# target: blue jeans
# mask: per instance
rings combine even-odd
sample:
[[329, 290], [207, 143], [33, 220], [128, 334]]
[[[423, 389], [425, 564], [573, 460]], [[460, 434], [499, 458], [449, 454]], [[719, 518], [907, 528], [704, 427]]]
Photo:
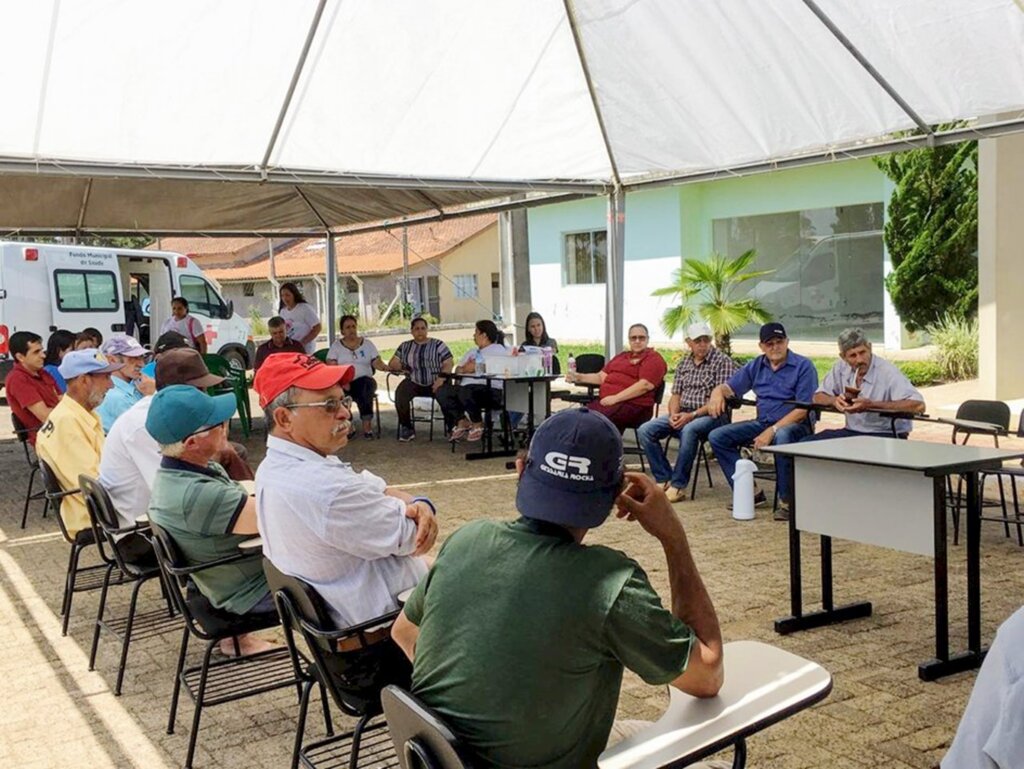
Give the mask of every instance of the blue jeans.
[[[751, 444], [760, 433], [771, 426], [756, 419], [718, 427], [709, 434], [709, 442], [731, 488], [736, 464], [739, 458], [739, 448]], [[779, 455], [774, 456], [777, 478], [776, 482], [780, 498], [787, 503], [792, 502], [791, 475], [792, 459]], [[813, 428], [806, 421], [779, 428], [773, 439], [772, 445], [780, 445], [797, 442], [812, 434]]]
[[[712, 430], [727, 423], [727, 419], [724, 415], [717, 418], [709, 416], [697, 417], [680, 429], [670, 428], [668, 416], [662, 416], [645, 423], [638, 429], [640, 444], [650, 464], [654, 479], [660, 484], [670, 480], [672, 487], [684, 489], [689, 485], [691, 469], [694, 463], [700, 441], [706, 438]], [[674, 468], [670, 467], [661, 442], [670, 435], [679, 438], [680, 446]]]

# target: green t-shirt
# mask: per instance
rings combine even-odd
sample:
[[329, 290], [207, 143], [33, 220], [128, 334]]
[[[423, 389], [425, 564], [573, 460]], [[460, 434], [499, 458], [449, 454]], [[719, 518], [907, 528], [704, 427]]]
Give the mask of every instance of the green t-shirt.
[[405, 615], [420, 628], [413, 673], [413, 692], [442, 717], [488, 767], [530, 767], [534, 769], [582, 769], [594, 766], [605, 745], [614, 719], [624, 665], [652, 684], [668, 683], [684, 671], [694, 637], [691, 629], [665, 609], [640, 566], [621, 552], [601, 546], [579, 546], [563, 528], [523, 518], [511, 524], [480, 521], [463, 526], [444, 543], [435, 564], [405, 605]]
[[[248, 493], [241, 485], [230, 479], [220, 465], [211, 462], [206, 468], [164, 457], [155, 478], [149, 509], [149, 518], [172, 536], [190, 566], [238, 554], [238, 545], [253, 535], [230, 534], [248, 499]], [[269, 591], [260, 560], [252, 558], [206, 570], [193, 576], [196, 585], [215, 607], [238, 614], [245, 614]]]

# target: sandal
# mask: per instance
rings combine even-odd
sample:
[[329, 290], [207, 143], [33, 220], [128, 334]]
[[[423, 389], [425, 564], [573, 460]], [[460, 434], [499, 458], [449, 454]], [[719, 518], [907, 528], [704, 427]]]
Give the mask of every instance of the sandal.
[[484, 432], [483, 427], [474, 427], [468, 431], [466, 439], [467, 441], [472, 442], [480, 441]]
[[455, 442], [463, 440], [469, 430], [465, 427], [460, 426], [456, 426], [452, 431], [449, 438], [450, 442]]

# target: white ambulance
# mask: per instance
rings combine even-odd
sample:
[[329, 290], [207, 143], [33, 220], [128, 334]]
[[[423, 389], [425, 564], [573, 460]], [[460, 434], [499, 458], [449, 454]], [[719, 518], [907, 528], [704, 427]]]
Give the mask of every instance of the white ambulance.
[[76, 333], [89, 326], [98, 329], [105, 338], [115, 332], [130, 332], [146, 346], [155, 342], [165, 321], [171, 316], [171, 298], [182, 295], [189, 301], [190, 313], [204, 325], [209, 352], [225, 356], [234, 368], [250, 368], [254, 358], [254, 346], [248, 322], [234, 313], [232, 301], [224, 302], [215, 286], [187, 256], [169, 252], [57, 244], [0, 241], [0, 384], [13, 364], [8, 344], [10, 335], [18, 331], [33, 331], [43, 337], [44, 343], [51, 332], [61, 328]]

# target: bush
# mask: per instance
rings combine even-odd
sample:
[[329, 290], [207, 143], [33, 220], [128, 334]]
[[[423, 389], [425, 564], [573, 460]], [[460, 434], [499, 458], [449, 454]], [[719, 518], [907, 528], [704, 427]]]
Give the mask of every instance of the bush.
[[898, 361], [894, 364], [903, 372], [915, 387], [929, 386], [943, 380], [941, 367], [933, 360], [922, 360], [920, 361]]
[[254, 336], [268, 335], [269, 331], [266, 320], [262, 317], [256, 304], [250, 306], [249, 311], [249, 317], [251, 332]]
[[976, 378], [978, 371], [979, 345], [979, 331], [977, 318], [966, 319], [947, 314], [940, 322], [927, 328], [937, 351], [933, 359], [939, 368], [942, 378], [952, 381]]

